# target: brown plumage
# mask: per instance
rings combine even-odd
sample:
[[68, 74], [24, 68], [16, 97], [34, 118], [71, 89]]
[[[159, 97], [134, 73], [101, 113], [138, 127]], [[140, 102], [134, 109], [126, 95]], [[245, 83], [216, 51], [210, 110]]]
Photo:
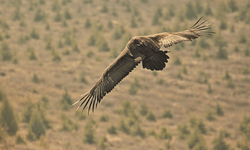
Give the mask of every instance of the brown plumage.
[[166, 48], [183, 41], [190, 41], [199, 37], [204, 36], [211, 36], [215, 33], [210, 30], [211, 28], [209, 24], [206, 24], [206, 21], [201, 22], [201, 17], [190, 29], [180, 32], [169, 33], [167, 32], [146, 36], [136, 36], [131, 39], [127, 44], [125, 48], [121, 53], [104, 71], [102, 75], [93, 88], [89, 91], [83, 95], [84, 96], [72, 105], [74, 105], [81, 102], [77, 109], [81, 107], [84, 103], [83, 111], [89, 103], [89, 107], [88, 112], [92, 107], [92, 112], [94, 109], [104, 96], [108, 93], [125, 77], [142, 61], [143, 68], [146, 68], [152, 70], [163, 70], [165, 67], [165, 63], [167, 63], [169, 58], [170, 57], [166, 54], [170, 51], [162, 51], [161, 48], [162, 46]]

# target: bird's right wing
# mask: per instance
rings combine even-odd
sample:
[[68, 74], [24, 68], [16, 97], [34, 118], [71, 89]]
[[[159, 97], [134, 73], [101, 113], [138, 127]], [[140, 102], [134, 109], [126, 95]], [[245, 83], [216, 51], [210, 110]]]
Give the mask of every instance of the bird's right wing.
[[72, 105], [74, 105], [80, 102], [81, 102], [77, 109], [81, 107], [84, 103], [83, 111], [88, 104], [89, 102], [89, 107], [88, 112], [92, 106], [92, 111], [94, 111], [94, 107], [97, 106], [98, 101], [100, 104], [101, 99], [108, 93], [125, 77], [141, 62], [141, 58], [139, 57], [135, 59], [128, 54], [126, 53], [122, 53], [121, 55], [116, 58], [112, 64], [111, 63], [107, 69], [106, 69], [101, 77], [92, 89], [83, 95], [84, 96]]

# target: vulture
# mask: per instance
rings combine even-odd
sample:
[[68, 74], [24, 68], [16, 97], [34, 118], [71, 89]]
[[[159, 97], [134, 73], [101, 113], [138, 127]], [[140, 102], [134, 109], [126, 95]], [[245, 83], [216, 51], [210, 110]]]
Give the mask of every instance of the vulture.
[[201, 21], [202, 18], [199, 18], [190, 29], [184, 31], [171, 33], [167, 32], [145, 36], [136, 36], [130, 39], [123, 51], [120, 54], [104, 71], [102, 75], [94, 86], [89, 91], [82, 95], [82, 97], [71, 106], [80, 103], [77, 110], [84, 105], [83, 110], [84, 110], [88, 104], [88, 112], [92, 109], [93, 112], [97, 104], [101, 102], [102, 98], [108, 93], [124, 78], [142, 61], [142, 67], [154, 71], [163, 70], [168, 62], [169, 57], [167, 54], [169, 51], [162, 50], [163, 47], [166, 48], [183, 41], [192, 41], [192, 40], [202, 36], [211, 36], [215, 33], [211, 29], [211, 25], [207, 23], [207, 20]]

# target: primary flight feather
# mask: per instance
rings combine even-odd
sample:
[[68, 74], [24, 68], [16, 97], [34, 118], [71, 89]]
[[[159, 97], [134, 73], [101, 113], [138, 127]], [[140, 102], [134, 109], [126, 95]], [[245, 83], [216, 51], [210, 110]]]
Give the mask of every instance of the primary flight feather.
[[165, 63], [167, 63], [169, 58], [170, 57], [166, 54], [170, 51], [162, 51], [161, 48], [162, 46], [166, 48], [183, 41], [192, 41], [192, 40], [202, 36], [211, 36], [215, 33], [210, 30], [211, 28], [210, 24], [207, 24], [206, 21], [201, 22], [201, 17], [190, 29], [180, 32], [176, 32], [170, 33], [166, 32], [152, 35], [144, 36], [136, 36], [131, 39], [127, 44], [125, 48], [121, 53], [104, 71], [102, 75], [95, 85], [86, 93], [78, 101], [73, 104], [74, 105], [81, 102], [77, 109], [83, 106], [83, 111], [89, 103], [88, 112], [92, 107], [92, 112], [94, 109], [104, 96], [108, 93], [125, 77], [141, 62], [142, 62], [143, 67], [152, 70], [163, 70], [165, 67]]

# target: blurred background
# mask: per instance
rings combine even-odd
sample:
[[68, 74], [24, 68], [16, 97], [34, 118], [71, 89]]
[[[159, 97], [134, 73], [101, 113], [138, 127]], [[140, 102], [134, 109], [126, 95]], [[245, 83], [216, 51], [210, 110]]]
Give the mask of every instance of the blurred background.
[[[0, 149], [16, 150], [20, 149], [31, 150], [45, 149], [58, 150], [78, 149], [97, 150], [125, 150], [129, 149], [144, 150], [150, 149], [163, 150], [167, 149], [178, 150], [239, 150], [250, 150], [250, 65], [250, 1], [244, 0], [174, 0], [47, 0], [0, 0], [0, 145]], [[116, 88], [103, 99], [94, 113], [87, 115], [86, 111], [75, 111], [76, 107], [70, 107], [81, 95], [89, 90], [97, 81], [106, 67], [117, 57], [131, 37], [138, 35], [146, 35], [164, 32], [173, 32], [189, 29], [201, 16], [213, 24], [213, 29], [216, 33], [213, 37], [207, 38], [203, 37], [191, 42], [184, 42], [171, 47], [170, 59], [165, 69], [157, 72], [144, 69], [139, 65], [130, 75], [120, 82]]]

